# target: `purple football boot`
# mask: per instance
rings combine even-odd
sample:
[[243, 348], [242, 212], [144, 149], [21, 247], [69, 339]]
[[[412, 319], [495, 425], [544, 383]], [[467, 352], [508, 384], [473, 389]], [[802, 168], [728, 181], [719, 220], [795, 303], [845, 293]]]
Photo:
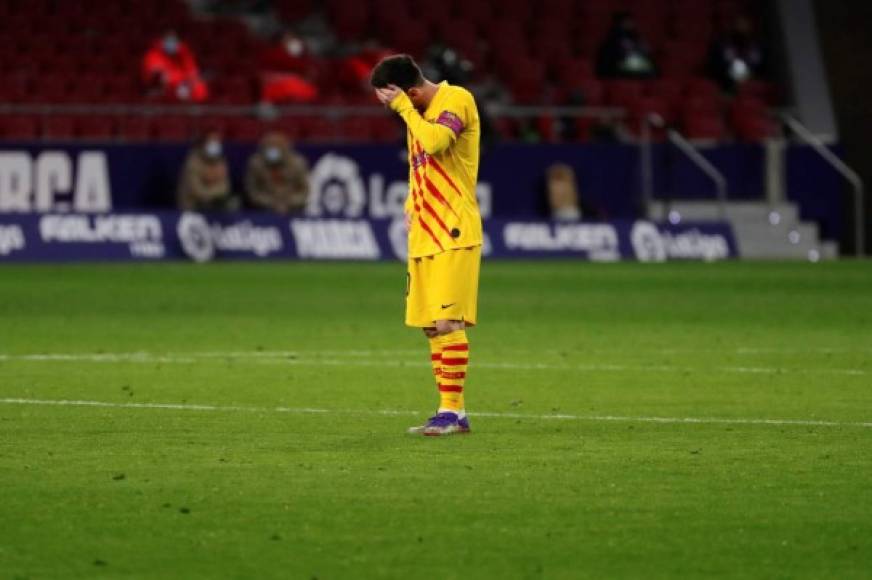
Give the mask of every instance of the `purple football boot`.
[[440, 412], [428, 420], [425, 425], [410, 428], [408, 432], [412, 434], [421, 434], [427, 436], [437, 436], [469, 433], [470, 429], [468, 419], [465, 414], [461, 416], [453, 412]]

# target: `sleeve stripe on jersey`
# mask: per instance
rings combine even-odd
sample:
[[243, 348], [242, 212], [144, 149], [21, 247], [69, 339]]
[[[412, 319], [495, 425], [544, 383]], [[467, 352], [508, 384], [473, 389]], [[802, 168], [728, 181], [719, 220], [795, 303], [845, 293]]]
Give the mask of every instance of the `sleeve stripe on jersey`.
[[453, 214], [459, 218], [459, 215], [427, 176], [425, 174], [424, 179], [425, 185], [427, 189], [433, 197], [437, 199], [440, 203], [449, 209]]
[[439, 241], [435, 234], [434, 234], [432, 230], [420, 216], [419, 216], [418, 220], [423, 229], [427, 232], [436, 244], [440, 248], [443, 252], [445, 249]]
[[[426, 188], [434, 198], [451, 211], [453, 214], [459, 218], [459, 214], [457, 212], [445, 198], [424, 172], [423, 178], [424, 184]], [[422, 187], [422, 177], [419, 173], [417, 168], [413, 168], [413, 175], [418, 187], [418, 193], [423, 201], [424, 196], [424, 190]]]
[[435, 220], [444, 232], [450, 237], [450, 231], [429, 203], [424, 199], [422, 202], [423, 207]]
[[451, 178], [450, 178], [445, 171], [437, 161], [431, 157], [429, 157], [429, 162], [434, 168], [441, 176], [454, 190], [457, 194], [462, 196], [462, 194]]

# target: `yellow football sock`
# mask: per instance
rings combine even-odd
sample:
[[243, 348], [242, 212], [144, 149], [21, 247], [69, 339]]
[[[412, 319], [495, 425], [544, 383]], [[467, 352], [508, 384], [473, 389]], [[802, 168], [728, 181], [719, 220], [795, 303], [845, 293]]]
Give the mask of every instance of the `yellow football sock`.
[[441, 372], [437, 378], [440, 395], [440, 412], [447, 411], [456, 412], [464, 410], [464, 396], [463, 392], [468, 362], [469, 346], [465, 330], [459, 330], [437, 337], [441, 346]]

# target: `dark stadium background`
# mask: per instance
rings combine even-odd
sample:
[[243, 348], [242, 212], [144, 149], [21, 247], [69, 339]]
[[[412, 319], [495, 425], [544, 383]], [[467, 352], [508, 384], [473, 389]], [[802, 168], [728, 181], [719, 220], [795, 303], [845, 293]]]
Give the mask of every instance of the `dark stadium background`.
[[[528, 239], [527, 250], [585, 258], [643, 257], [605, 242], [572, 243], [559, 240], [597, 237], [585, 223], [608, 222], [624, 247], [637, 219], [657, 223], [667, 258], [676, 244], [691, 248], [683, 257], [705, 257], [700, 239], [711, 236], [734, 257], [820, 260], [859, 253], [856, 240], [869, 216], [862, 199], [862, 179], [869, 171], [864, 157], [866, 73], [849, 55], [861, 53], [865, 35], [844, 33], [860, 23], [849, 4], [704, 0], [645, 1], [447, 2], [421, 6], [400, 0], [356, 2], [131, 0], [113, 3], [11, 0], [0, 3], [0, 137], [3, 149], [0, 210], [9, 240], [3, 260], [74, 260], [86, 247], [51, 245], [38, 233], [39, 213], [85, 213], [68, 227], [95, 228], [95, 213], [171, 212], [176, 208], [177, 186], [187, 150], [211, 129], [222, 133], [232, 186], [243, 211], [253, 209], [244, 196], [246, 160], [267, 130], [282, 131], [312, 168], [309, 206], [297, 218], [387, 218], [398, 215], [406, 171], [402, 156], [403, 134], [398, 121], [378, 106], [366, 84], [366, 71], [382, 55], [399, 51], [414, 54], [431, 77], [467, 84], [476, 94], [484, 125], [481, 196], [496, 255], [514, 255], [501, 227], [515, 220], [541, 223], [540, 243]], [[142, 70], [145, 54], [171, 29], [193, 54], [208, 95], [200, 100], [156, 85]], [[604, 69], [602, 50], [616, 14], [630, 14], [653, 69], [634, 78]], [[761, 61], [743, 82], [725, 82], [712, 56], [741, 20]], [[559, 163], [571, 167], [582, 223], [548, 224], [548, 168]], [[174, 233], [160, 232], [164, 252], [127, 252], [128, 240], [88, 245], [88, 259], [185, 259]], [[258, 212], [250, 220], [283, 230], [281, 256], [296, 256], [283, 223]], [[282, 53], [285, 32], [297, 40], [303, 52], [290, 57]], [[385, 226], [375, 223], [373, 235], [381, 240], [379, 258], [394, 254], [384, 246]], [[295, 77], [289, 86], [274, 82], [282, 74]], [[164, 229], [175, 229], [174, 217], [164, 217]], [[224, 228], [240, 222], [223, 216]]]

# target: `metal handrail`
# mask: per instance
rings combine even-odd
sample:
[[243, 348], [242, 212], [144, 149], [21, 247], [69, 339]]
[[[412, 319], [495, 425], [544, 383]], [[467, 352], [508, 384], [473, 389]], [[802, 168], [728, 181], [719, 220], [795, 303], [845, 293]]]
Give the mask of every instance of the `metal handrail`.
[[[723, 174], [707, 159], [676, 129], [669, 127], [666, 130], [667, 139], [686, 155], [715, 185], [718, 204], [718, 215], [721, 220], [726, 220], [727, 186], [727, 181]], [[650, 127], [665, 128], [666, 124], [663, 118], [655, 113], [645, 117], [643, 124], [642, 139], [642, 154], [643, 195], [646, 205], [651, 203], [653, 184], [653, 169], [651, 155], [651, 138]]]
[[718, 215], [721, 220], [726, 220], [727, 186], [727, 181], [723, 174], [707, 159], [682, 135], [676, 130], [671, 128], [667, 130], [667, 138], [677, 147], [702, 171], [714, 182], [716, 189], [716, 193], [718, 204]]
[[825, 143], [790, 114], [785, 112], [779, 112], [779, 116], [788, 127], [799, 137], [810, 146], [853, 187], [855, 221], [856, 253], [857, 257], [863, 257], [865, 253], [865, 189], [864, 184], [859, 174], [850, 167], [828, 148]]

